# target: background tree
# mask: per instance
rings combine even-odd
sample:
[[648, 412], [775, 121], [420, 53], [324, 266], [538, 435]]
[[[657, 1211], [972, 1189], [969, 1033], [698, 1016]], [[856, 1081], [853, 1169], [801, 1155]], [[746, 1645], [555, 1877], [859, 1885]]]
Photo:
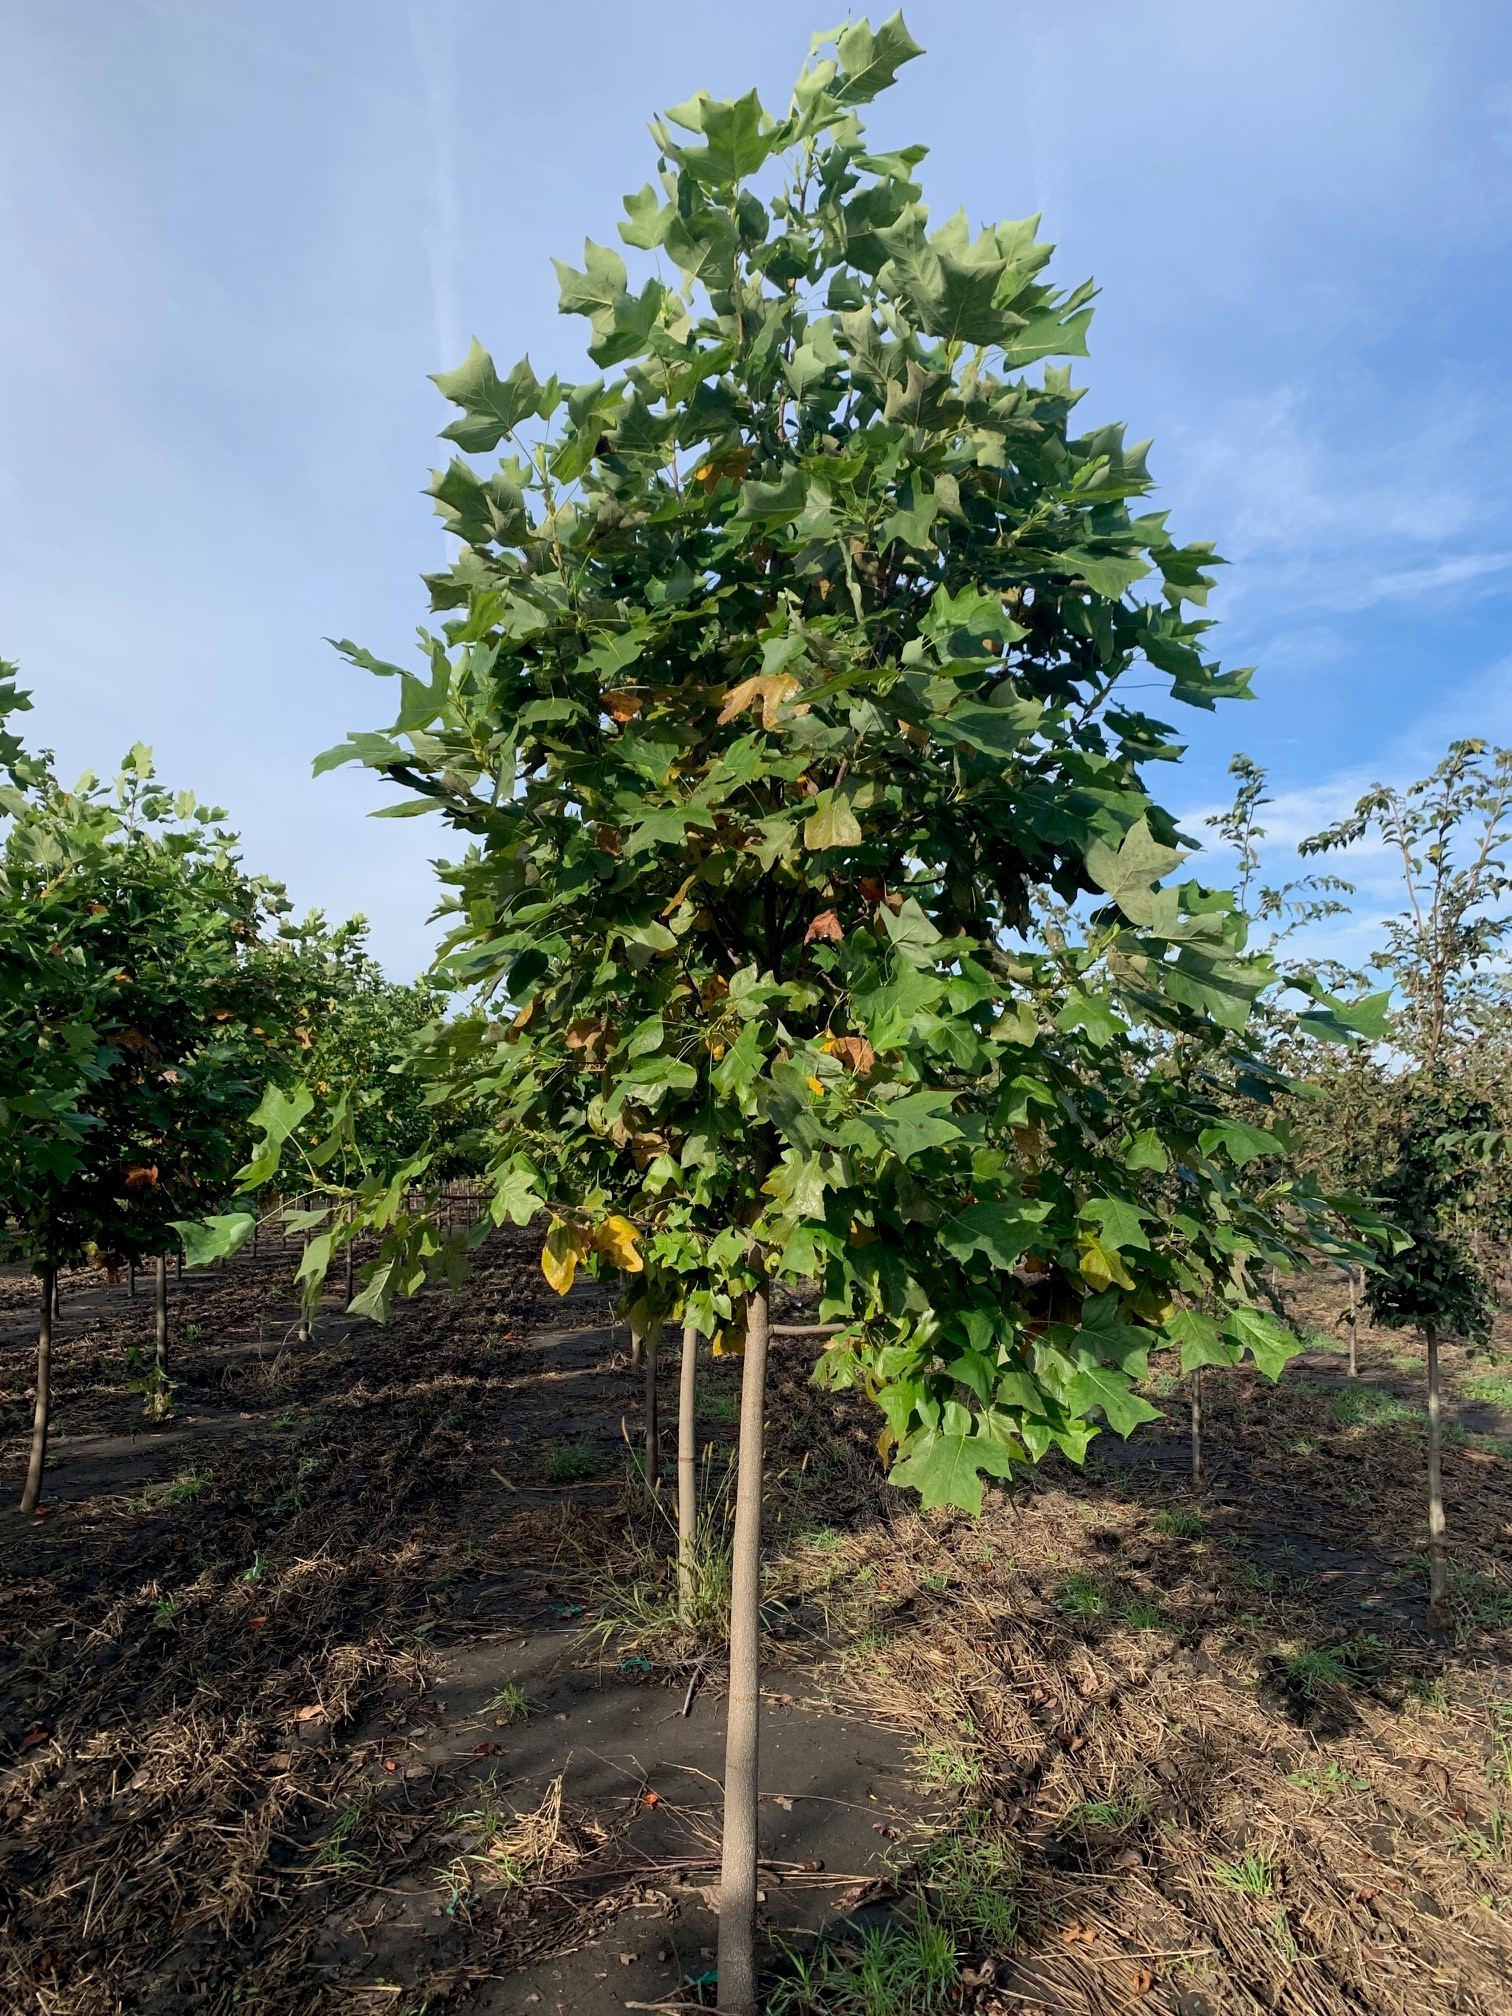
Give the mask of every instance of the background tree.
[[[252, 952], [284, 905], [277, 885], [245, 875], [217, 812], [155, 783], [148, 751], [133, 749], [112, 788], [87, 777], [71, 792], [59, 786], [46, 759], [36, 759], [0, 802], [7, 817], [0, 871], [0, 1232], [7, 1254], [37, 1268], [48, 1305], [58, 1266], [88, 1257], [141, 1259], [176, 1244], [172, 1220], [212, 1209], [228, 1195], [249, 1140], [248, 1122], [279, 1051], [279, 1030], [266, 1019], [275, 1007]], [[35, 1506], [45, 1463], [50, 1334], [43, 1325], [32, 1454], [23, 1509]], [[156, 1395], [163, 1391], [161, 1287]]]
[[1374, 836], [1390, 850], [1400, 866], [1406, 905], [1386, 922], [1386, 941], [1370, 963], [1392, 983], [1394, 1007], [1389, 1026], [1390, 1066], [1366, 1075], [1329, 1072], [1317, 1131], [1325, 1151], [1337, 1161], [1376, 1171], [1371, 1192], [1410, 1240], [1367, 1278], [1365, 1294], [1372, 1315], [1388, 1327], [1415, 1327], [1424, 1338], [1428, 1386], [1429, 1622], [1442, 1630], [1450, 1622], [1450, 1586], [1442, 1487], [1442, 1402], [1438, 1345], [1445, 1332], [1473, 1346], [1488, 1340], [1497, 1302], [1494, 1254], [1512, 1229], [1512, 1160], [1507, 1155], [1508, 1092], [1494, 1046], [1506, 997], [1501, 950], [1512, 927], [1512, 912], [1501, 907], [1512, 888], [1512, 752], [1470, 738], [1455, 742], [1430, 775], [1404, 788], [1374, 785], [1346, 818], [1302, 843], [1303, 854], [1332, 853]]

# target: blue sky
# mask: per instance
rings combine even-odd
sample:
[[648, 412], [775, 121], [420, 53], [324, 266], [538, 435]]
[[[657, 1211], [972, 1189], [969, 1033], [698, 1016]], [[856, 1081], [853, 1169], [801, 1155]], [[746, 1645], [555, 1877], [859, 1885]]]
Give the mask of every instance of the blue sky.
[[[780, 110], [812, 30], [832, 17], [778, 0], [557, 0], [550, 6], [439, 0], [15, 0], [0, 12], [0, 644], [37, 695], [32, 729], [71, 773], [149, 741], [167, 778], [228, 805], [253, 865], [284, 877], [297, 903], [371, 916], [376, 950], [401, 977], [425, 963], [437, 825], [366, 820], [377, 790], [354, 772], [311, 780], [310, 757], [348, 731], [387, 720], [388, 689], [342, 665], [322, 639], [348, 635], [388, 658], [406, 652], [443, 542], [422, 490], [447, 413], [425, 374], [457, 363], [474, 332], [497, 354], [584, 376], [581, 321], [557, 317], [550, 258], [612, 236], [621, 198], [655, 170], [645, 119], [700, 87], [731, 96], [753, 84]], [[1484, 0], [1432, 7], [1405, 0], [922, 2], [905, 11], [927, 51], [871, 116], [877, 143], [929, 142], [925, 190], [939, 219], [963, 203], [976, 223], [1043, 210], [1060, 279], [1101, 285], [1083, 413], [1155, 438], [1152, 464], [1178, 534], [1216, 539], [1230, 562], [1217, 603], [1225, 663], [1257, 663], [1256, 703], [1182, 721], [1192, 753], [1162, 795], [1196, 819], [1227, 796], [1224, 764], [1241, 746], [1272, 769], [1278, 842], [1332, 818], [1371, 778], [1415, 776], [1455, 733], [1512, 740], [1512, 316], [1512, 9]], [[1366, 916], [1338, 944], [1357, 951], [1371, 934]]]

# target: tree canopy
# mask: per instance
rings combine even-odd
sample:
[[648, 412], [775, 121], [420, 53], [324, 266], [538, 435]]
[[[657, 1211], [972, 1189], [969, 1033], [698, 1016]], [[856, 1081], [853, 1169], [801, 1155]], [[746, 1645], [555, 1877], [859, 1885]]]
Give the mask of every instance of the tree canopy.
[[[1247, 689], [1206, 653], [1210, 546], [1176, 543], [1150, 498], [1145, 453], [1110, 425], [1078, 433], [1069, 363], [1085, 353], [1092, 287], [1056, 288], [1033, 219], [971, 233], [962, 215], [931, 231], [916, 175], [924, 149], [871, 150], [857, 116], [918, 50], [898, 18], [847, 28], [803, 70], [786, 116], [699, 95], [655, 125], [659, 180], [627, 198], [619, 237], [640, 259], [589, 241], [581, 268], [559, 264], [562, 310], [588, 319], [592, 379], [541, 382], [526, 359], [501, 374], [481, 345], [437, 383], [458, 411], [432, 492], [458, 554], [429, 584], [440, 629], [423, 635], [425, 676], [341, 648], [401, 689], [398, 721], [320, 758], [369, 764], [471, 840], [447, 875], [451, 928], [439, 972], [510, 1002], [511, 1020], [464, 1016], [435, 1037], [425, 1067], [490, 1110], [495, 1217], [551, 1214], [544, 1264], [559, 1287], [582, 1259], [643, 1274], [655, 1301], [684, 1301], [704, 1330], [738, 1330], [741, 1293], [762, 1269], [823, 1283], [823, 1313], [847, 1324], [823, 1370], [878, 1395], [897, 1478], [936, 1502], [979, 1503], [981, 1480], [1058, 1445], [1079, 1458], [1100, 1415], [1124, 1433], [1152, 1410], [1132, 1389], [1153, 1343], [1179, 1344], [1192, 1362], [1283, 1362], [1288, 1335], [1256, 1302], [1261, 1272], [1330, 1231], [1325, 1201], [1286, 1174], [1244, 1175], [1285, 1141], [1237, 1120], [1221, 1099], [1253, 1001], [1278, 979], [1230, 896], [1164, 882], [1185, 851], [1144, 770], [1181, 753], [1173, 728], [1125, 700], [1126, 674], [1167, 679], [1174, 702], [1206, 709]], [[434, 1235], [399, 1224], [368, 1291], [374, 1310], [418, 1278]], [[1347, 1014], [1324, 997], [1313, 1020], [1342, 1034]]]

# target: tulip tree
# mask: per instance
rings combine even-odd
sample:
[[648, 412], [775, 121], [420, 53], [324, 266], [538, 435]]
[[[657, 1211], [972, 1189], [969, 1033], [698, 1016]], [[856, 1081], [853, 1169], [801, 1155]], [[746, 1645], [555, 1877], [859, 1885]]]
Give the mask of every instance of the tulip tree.
[[[59, 787], [45, 758], [1, 757], [13, 781], [0, 791], [6, 826], [0, 860], [0, 1208], [5, 1253], [33, 1265], [43, 1282], [34, 1430], [23, 1510], [36, 1505], [46, 1453], [52, 1283], [60, 1265], [87, 1257], [136, 1261], [177, 1243], [174, 1219], [210, 1210], [231, 1191], [260, 1091], [290, 1045], [279, 998], [256, 951], [263, 932], [284, 908], [278, 886], [245, 874], [215, 810], [156, 784], [147, 751], [131, 751], [112, 787], [87, 777], [72, 791]], [[148, 1381], [149, 1403], [166, 1396], [161, 1267], [157, 1357]]]
[[[572, 385], [473, 350], [437, 383], [456, 411], [432, 494], [457, 553], [432, 580], [423, 677], [342, 647], [401, 691], [398, 721], [320, 758], [368, 764], [470, 839], [449, 881], [446, 979], [508, 997], [511, 1019], [463, 1018], [438, 1033], [422, 1066], [492, 1112], [495, 1218], [547, 1215], [546, 1272], [562, 1288], [579, 1263], [630, 1270], [659, 1308], [745, 1351], [720, 1964], [721, 2008], [752, 2009], [757, 1585], [767, 1298], [773, 1280], [822, 1283], [821, 1317], [843, 1325], [818, 1373], [876, 1396], [891, 1479], [930, 1506], [980, 1507], [983, 1485], [1058, 1448], [1078, 1461], [1102, 1423], [1125, 1435], [1155, 1411], [1134, 1389], [1153, 1346], [1178, 1346], [1189, 1365], [1251, 1358], [1274, 1375], [1293, 1343], [1255, 1299], [1259, 1274], [1327, 1231], [1328, 1206], [1284, 1174], [1247, 1184], [1247, 1165], [1286, 1143], [1230, 1115], [1200, 1068], [1210, 1054], [1226, 1073], [1255, 998], [1278, 978], [1230, 898], [1167, 880], [1184, 849], [1143, 775], [1180, 745], [1124, 688], [1164, 680], [1176, 705], [1208, 709], [1247, 690], [1207, 652], [1211, 549], [1177, 542], [1149, 502], [1146, 456], [1114, 425], [1078, 430], [1070, 360], [1085, 355], [1092, 288], [1058, 289], [1032, 219], [972, 231], [961, 214], [932, 229], [916, 177], [925, 149], [869, 147], [857, 115], [919, 51], [899, 17], [819, 39], [784, 115], [699, 94], [654, 125], [658, 178], [627, 198], [619, 238], [559, 267], [562, 310], [586, 320], [593, 376]], [[417, 1275], [420, 1233], [398, 1227], [368, 1289], [375, 1311]], [[1041, 929], [1047, 895], [1087, 924], [1075, 945]], [[1347, 1017], [1323, 998], [1313, 1018], [1339, 1031]]]

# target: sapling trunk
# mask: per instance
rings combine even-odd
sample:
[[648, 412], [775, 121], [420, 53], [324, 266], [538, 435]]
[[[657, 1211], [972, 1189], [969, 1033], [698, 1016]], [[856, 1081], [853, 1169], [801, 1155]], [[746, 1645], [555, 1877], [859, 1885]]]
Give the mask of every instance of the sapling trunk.
[[730, 2016], [756, 2016], [755, 1917], [758, 1842], [759, 1720], [760, 1689], [759, 1652], [765, 1377], [768, 1337], [768, 1298], [764, 1284], [747, 1297], [739, 1435], [729, 1637], [729, 1687], [724, 1789], [724, 1821], [717, 1956], [717, 2007]]
[[[296, 1335], [296, 1341], [301, 1344], [307, 1344], [312, 1338], [312, 1325], [305, 1299], [302, 1278], [299, 1284], [300, 1298], [300, 1310]], [[307, 1255], [309, 1242], [306, 1236], [302, 1248], [302, 1254]], [[302, 1259], [301, 1272], [302, 1277], [303, 1263]]]
[[[629, 1360], [631, 1372], [639, 1370], [641, 1366], [644, 1339], [639, 1320], [633, 1313], [626, 1312], [630, 1338]], [[625, 1278], [622, 1273], [621, 1280], [623, 1285]]]
[[164, 1412], [167, 1386], [166, 1362], [168, 1333], [168, 1296], [166, 1256], [159, 1254], [156, 1259], [155, 1281], [154, 1373], [150, 1411], [156, 1416]]
[[128, 1262], [128, 1275], [129, 1295], [133, 1300], [136, 1295], [136, 1268], [134, 1258]]
[[1352, 1265], [1348, 1270], [1349, 1290], [1348, 1333], [1348, 1375], [1353, 1378], [1358, 1376], [1357, 1346], [1358, 1342], [1358, 1311], [1359, 1277], [1358, 1270]]
[[[345, 1255], [345, 1301], [349, 1310], [354, 1294], [355, 1234], [348, 1239]], [[349, 1227], [352, 1222], [349, 1217]]]
[[55, 1268], [49, 1264], [42, 1270], [36, 1370], [36, 1394], [28, 1470], [19, 1509], [24, 1516], [34, 1513], [40, 1500], [47, 1450], [50, 1397], [50, 1368], [55, 1292]]
[[698, 1330], [691, 1321], [684, 1322], [679, 1379], [678, 1439], [678, 1580], [680, 1617], [685, 1628], [691, 1625], [694, 1593], [694, 1559], [697, 1525], [696, 1433], [696, 1389]]
[[657, 1328], [654, 1324], [648, 1330], [644, 1354], [645, 1380], [645, 1471], [647, 1488], [654, 1495], [660, 1490], [660, 1438], [658, 1373], [659, 1365], [659, 1338]]
[[1189, 1384], [1191, 1435], [1191, 1469], [1194, 1486], [1202, 1486], [1205, 1476], [1203, 1437], [1203, 1373], [1200, 1367], [1190, 1374]]
[[1442, 1483], [1442, 1417], [1438, 1339], [1436, 1328], [1430, 1325], [1425, 1332], [1428, 1387], [1428, 1466], [1429, 1562], [1430, 1582], [1427, 1620], [1430, 1630], [1447, 1631], [1452, 1623]]

